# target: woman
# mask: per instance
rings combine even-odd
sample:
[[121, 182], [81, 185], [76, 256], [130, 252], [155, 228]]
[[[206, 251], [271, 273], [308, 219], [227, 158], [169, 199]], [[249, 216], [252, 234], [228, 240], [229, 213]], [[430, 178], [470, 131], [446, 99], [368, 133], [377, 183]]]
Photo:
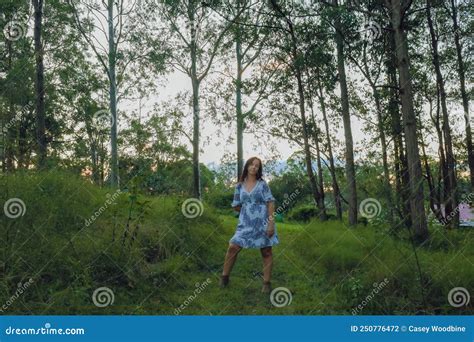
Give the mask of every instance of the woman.
[[262, 164], [260, 159], [256, 157], [252, 157], [246, 162], [241, 176], [239, 182], [236, 186], [232, 206], [235, 210], [240, 212], [239, 221], [234, 236], [230, 239], [228, 249], [225, 258], [223, 271], [220, 282], [220, 287], [226, 287], [229, 282], [229, 276], [235, 262], [238, 254], [242, 248], [260, 248], [263, 259], [263, 282], [262, 293], [269, 293], [271, 289], [272, 253], [272, 246], [279, 243], [274, 220], [274, 198], [267, 183], [262, 178]]

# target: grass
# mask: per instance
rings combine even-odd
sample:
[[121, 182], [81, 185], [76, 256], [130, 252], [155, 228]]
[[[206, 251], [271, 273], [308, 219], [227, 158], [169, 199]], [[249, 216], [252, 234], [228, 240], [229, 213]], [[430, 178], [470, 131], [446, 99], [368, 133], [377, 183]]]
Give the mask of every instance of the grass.
[[[129, 193], [114, 194], [111, 190], [100, 189], [78, 178], [62, 173], [27, 173], [0, 178], [0, 184], [5, 191], [2, 195], [2, 203], [11, 198], [21, 198], [26, 206], [25, 214], [15, 220], [2, 215], [0, 306], [3, 314], [102, 314], [265, 315], [350, 314], [360, 305], [357, 314], [473, 314], [472, 303], [457, 309], [447, 302], [448, 292], [455, 287], [464, 287], [471, 292], [474, 281], [474, 242], [472, 230], [448, 231], [432, 227], [429, 242], [416, 250], [422, 272], [420, 279], [413, 250], [406, 238], [389, 235], [384, 227], [362, 226], [351, 228], [338, 221], [299, 223], [277, 223], [280, 244], [274, 248], [273, 286], [287, 288], [291, 293], [292, 303], [283, 307], [272, 306], [268, 295], [260, 294], [262, 262], [259, 250], [242, 250], [232, 273], [230, 286], [223, 290], [217, 286], [227, 245], [238, 220], [224, 211], [204, 205], [202, 215], [195, 218], [185, 218], [181, 209], [184, 197], [144, 197]], [[113, 303], [104, 307], [96, 306], [92, 299], [94, 291], [107, 286], [113, 293]], [[30, 277], [34, 283], [17, 296], [18, 290]], [[98, 210], [100, 215], [89, 225], [84, 224]]]

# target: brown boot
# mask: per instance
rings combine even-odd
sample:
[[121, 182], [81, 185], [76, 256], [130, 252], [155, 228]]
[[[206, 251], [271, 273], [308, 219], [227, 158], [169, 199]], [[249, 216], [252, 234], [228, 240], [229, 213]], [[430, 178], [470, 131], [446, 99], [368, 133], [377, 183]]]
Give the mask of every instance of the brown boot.
[[270, 281], [266, 282], [264, 280], [261, 292], [264, 293], [270, 293], [272, 289], [271, 287], [271, 283]]
[[229, 275], [221, 275], [220, 281], [219, 284], [220, 287], [223, 288], [227, 287], [229, 283]]

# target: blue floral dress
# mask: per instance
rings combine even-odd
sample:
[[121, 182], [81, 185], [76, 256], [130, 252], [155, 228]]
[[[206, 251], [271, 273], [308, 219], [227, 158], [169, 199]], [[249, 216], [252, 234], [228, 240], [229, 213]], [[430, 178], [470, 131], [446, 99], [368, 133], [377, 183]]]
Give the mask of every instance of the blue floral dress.
[[275, 200], [267, 183], [262, 179], [258, 180], [253, 189], [248, 193], [242, 183], [238, 183], [235, 189], [232, 207], [241, 206], [238, 224], [234, 236], [230, 239], [230, 243], [238, 245], [244, 248], [260, 248], [272, 246], [279, 243], [275, 223], [275, 233], [270, 239], [266, 233], [268, 222], [268, 211], [266, 203]]

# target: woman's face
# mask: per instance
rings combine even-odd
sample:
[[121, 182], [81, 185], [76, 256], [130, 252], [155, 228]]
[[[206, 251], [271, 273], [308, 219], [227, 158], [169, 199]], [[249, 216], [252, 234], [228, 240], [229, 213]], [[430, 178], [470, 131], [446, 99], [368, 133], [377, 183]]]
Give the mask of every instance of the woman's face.
[[254, 159], [250, 165], [249, 165], [247, 170], [249, 175], [256, 175], [260, 167], [260, 163], [258, 159]]

